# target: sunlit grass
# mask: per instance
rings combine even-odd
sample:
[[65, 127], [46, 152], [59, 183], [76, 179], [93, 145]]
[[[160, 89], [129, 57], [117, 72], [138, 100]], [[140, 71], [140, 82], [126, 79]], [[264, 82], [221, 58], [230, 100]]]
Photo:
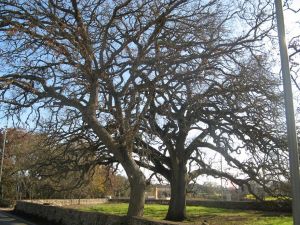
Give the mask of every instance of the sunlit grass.
[[[267, 196], [263, 199], [266, 201], [282, 201], [291, 200], [291, 198], [286, 196], [287, 197], [277, 197]], [[249, 194], [245, 196], [245, 199], [248, 200], [256, 200], [255, 196], [251, 194]]]
[[[274, 213], [257, 211], [239, 210], [224, 209], [218, 208], [214, 208], [199, 206], [187, 206], [187, 213], [188, 219], [184, 222], [191, 222], [202, 221], [207, 220], [210, 225], [235, 225], [239, 224], [248, 225], [292, 225], [292, 219], [291, 215], [287, 214]], [[118, 215], [126, 215], [128, 204], [124, 203], [112, 204], [109, 203], [105, 204], [101, 204], [90, 206], [85, 206], [79, 209], [83, 211], [97, 212], [101, 212], [113, 214]], [[144, 217], [154, 219], [163, 220], [167, 212], [168, 207], [167, 205], [149, 204], [145, 204]]]

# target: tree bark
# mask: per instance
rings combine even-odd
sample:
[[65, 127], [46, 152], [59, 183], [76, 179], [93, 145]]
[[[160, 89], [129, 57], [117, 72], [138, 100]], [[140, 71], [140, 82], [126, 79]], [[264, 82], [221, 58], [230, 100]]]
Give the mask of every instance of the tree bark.
[[183, 162], [179, 162], [177, 161], [172, 163], [171, 177], [170, 181], [171, 189], [171, 198], [169, 204], [168, 212], [166, 218], [167, 220], [176, 221], [181, 221], [185, 219], [186, 217], [186, 197], [187, 175], [187, 171], [186, 164]]
[[146, 185], [145, 178], [142, 172], [140, 171], [135, 171], [134, 174], [128, 175], [132, 177], [129, 178], [130, 186], [130, 198], [128, 210], [127, 212], [127, 216], [143, 216], [145, 199], [145, 193]]
[[130, 151], [122, 151], [121, 149], [122, 158], [121, 163], [128, 177], [128, 178], [130, 185], [130, 196], [129, 205], [127, 213], [127, 216], [143, 216], [144, 209], [145, 197], [146, 182], [144, 174], [142, 172], [139, 167], [130, 155]]

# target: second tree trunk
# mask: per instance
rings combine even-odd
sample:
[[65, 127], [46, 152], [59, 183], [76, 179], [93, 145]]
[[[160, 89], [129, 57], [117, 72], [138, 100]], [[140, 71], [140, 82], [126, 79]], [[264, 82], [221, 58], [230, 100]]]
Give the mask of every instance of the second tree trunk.
[[169, 204], [168, 212], [166, 218], [168, 220], [177, 221], [181, 221], [185, 219], [186, 217], [186, 195], [187, 175], [187, 171], [185, 163], [178, 163], [177, 166], [173, 164], [173, 168], [171, 171], [171, 177], [170, 181], [171, 189], [171, 198]]

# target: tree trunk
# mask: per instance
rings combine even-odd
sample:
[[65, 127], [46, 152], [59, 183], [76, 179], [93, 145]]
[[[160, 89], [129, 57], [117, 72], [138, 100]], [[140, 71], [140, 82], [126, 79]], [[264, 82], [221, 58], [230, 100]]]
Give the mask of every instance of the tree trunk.
[[130, 216], [143, 216], [145, 199], [145, 193], [146, 185], [145, 178], [142, 172], [140, 171], [135, 171], [134, 174], [128, 175], [132, 177], [129, 178], [130, 186], [130, 198], [128, 210], [127, 215]]
[[170, 186], [171, 184], [171, 198], [169, 204], [168, 212], [166, 218], [167, 220], [176, 221], [181, 221], [185, 219], [186, 217], [186, 195], [187, 177], [187, 173], [186, 164], [182, 162], [178, 163], [179, 162], [173, 163], [171, 173]]
[[130, 196], [129, 205], [127, 213], [127, 216], [143, 216], [144, 209], [145, 197], [146, 182], [144, 174], [142, 172], [130, 155], [131, 154], [127, 151], [120, 151], [123, 153], [122, 157], [123, 161], [121, 163], [128, 177], [128, 178], [130, 185]]

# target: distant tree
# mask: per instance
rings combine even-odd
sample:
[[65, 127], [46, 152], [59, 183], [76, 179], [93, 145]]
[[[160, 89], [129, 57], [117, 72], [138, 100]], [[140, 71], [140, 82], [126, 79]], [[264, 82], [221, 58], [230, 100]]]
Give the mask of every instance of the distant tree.
[[[127, 179], [117, 174], [109, 167], [99, 165], [86, 167], [79, 162], [86, 160], [90, 163], [96, 161], [91, 159], [76, 157], [76, 151], [70, 145], [66, 145], [62, 143], [56, 145], [56, 147], [60, 146], [60, 149], [53, 150], [54, 145], [49, 149], [49, 138], [47, 135], [29, 132], [23, 129], [14, 129], [10, 128], [6, 130], [6, 146], [2, 184], [3, 190], [3, 196], [7, 199], [23, 199], [46, 198], [91, 198], [102, 197], [117, 193], [124, 194], [128, 185], [126, 185]], [[73, 141], [73, 147], [77, 144], [76, 148], [82, 150], [79, 145], [88, 145], [82, 143]], [[1, 144], [3, 142], [3, 133], [0, 137]], [[69, 151], [63, 149], [67, 146]], [[87, 149], [84, 155], [87, 156]], [[100, 161], [104, 164], [104, 159]], [[58, 165], [65, 164], [66, 166]]]
[[[193, 196], [191, 197], [198, 197], [206, 199], [217, 199], [222, 200], [222, 191], [222, 187], [219, 185], [215, 183], [209, 182], [205, 182], [201, 185], [197, 183], [191, 183], [187, 185], [187, 193], [189, 193]], [[223, 187], [224, 190], [223, 191], [226, 189]]]
[[63, 179], [59, 179], [53, 176], [45, 177], [40, 177], [34, 185], [33, 187], [35, 191], [33, 198], [101, 198], [112, 195], [117, 196], [121, 195], [125, 195], [125, 193], [129, 188], [128, 180], [124, 177], [120, 175], [113, 173], [112, 169], [104, 166], [96, 166], [93, 171], [91, 175], [87, 176], [86, 180], [78, 185], [74, 185], [74, 177], [76, 178], [80, 172], [71, 173]]
[[125, 177], [121, 175], [114, 172], [113, 169], [109, 168], [107, 168], [106, 174], [105, 191], [105, 195], [109, 196], [118, 197], [128, 197], [129, 195], [129, 186], [128, 179]]
[[[31, 187], [34, 180], [30, 175], [26, 167], [32, 159], [30, 153], [40, 147], [40, 143], [41, 139], [40, 135], [27, 132], [23, 129], [16, 129], [10, 128], [6, 130], [6, 141], [4, 161], [3, 170], [2, 182], [3, 192], [4, 198], [12, 199], [19, 198], [20, 195], [26, 198], [30, 197], [32, 193]], [[3, 138], [3, 130], [0, 139], [2, 150]]]

